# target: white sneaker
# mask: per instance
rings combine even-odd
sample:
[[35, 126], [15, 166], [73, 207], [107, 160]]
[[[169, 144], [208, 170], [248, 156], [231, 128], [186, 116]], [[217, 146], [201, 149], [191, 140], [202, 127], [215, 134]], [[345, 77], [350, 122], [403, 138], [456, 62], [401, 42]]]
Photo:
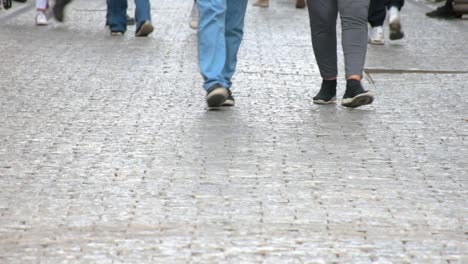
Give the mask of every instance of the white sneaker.
[[383, 27], [381, 26], [376, 26], [378, 27], [373, 27], [370, 29], [369, 36], [369, 43], [375, 45], [384, 45], [385, 42], [384, 35]]
[[199, 16], [198, 11], [198, 7], [196, 2], [194, 2], [192, 8], [190, 15], [189, 26], [193, 29], [197, 29], [198, 27]]
[[389, 24], [396, 23], [400, 23], [400, 14], [398, 8], [394, 6], [393, 6], [388, 10]]
[[35, 19], [36, 25], [41, 26], [43, 26], [48, 25], [48, 21], [46, 16], [45, 13], [38, 11], [40, 12], [37, 12]]
[[388, 10], [388, 20], [390, 31], [389, 39], [394, 40], [401, 39], [405, 36], [402, 30], [400, 19], [400, 13], [397, 7], [393, 6]]

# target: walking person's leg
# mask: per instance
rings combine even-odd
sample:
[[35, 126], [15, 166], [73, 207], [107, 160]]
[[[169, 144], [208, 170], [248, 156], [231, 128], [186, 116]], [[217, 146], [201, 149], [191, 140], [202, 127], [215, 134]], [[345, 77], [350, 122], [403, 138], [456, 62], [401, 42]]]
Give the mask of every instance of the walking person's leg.
[[198, 55], [199, 67], [204, 80], [203, 88], [207, 91], [206, 100], [209, 107], [219, 106], [227, 99], [229, 95], [223, 74], [226, 63], [226, 49], [225, 28], [227, 4], [227, 0], [198, 0], [199, 15], [198, 38]]
[[43, 25], [47, 25], [48, 23], [45, 13], [47, 9], [48, 4], [48, 0], [36, 0], [36, 8], [37, 12], [35, 18], [36, 25], [42, 26]]
[[237, 56], [240, 45], [243, 37], [244, 19], [246, 11], [247, 5], [248, 0], [235, 0], [237, 1], [228, 0], [227, 5], [226, 22], [225, 29], [226, 51], [226, 60], [225, 65], [223, 70], [224, 84], [226, 84], [226, 88], [230, 88], [232, 84], [231, 79], [235, 71], [237, 64]]
[[405, 0], [390, 0], [387, 5], [388, 8], [393, 7], [391, 6], [398, 8], [396, 9], [401, 10], [405, 3]]
[[126, 20], [127, 0], [110, 0], [112, 1], [108, 1], [107, 12], [108, 20], [111, 33], [111, 35], [121, 35], [125, 33], [127, 28]]
[[372, 94], [368, 91], [365, 91], [361, 84], [361, 83], [367, 50], [367, 39], [368, 29], [367, 22], [369, 6], [369, 0], [358, 0], [354, 1], [346, 0], [338, 0], [338, 7], [340, 15], [342, 28], [342, 44], [344, 56], [346, 80], [347, 80], [346, 90], [341, 104], [348, 107], [357, 107], [363, 105], [372, 103], [374, 98]]
[[401, 8], [402, 8], [404, 4], [404, 0], [390, 0], [387, 6], [388, 8], [388, 15], [389, 19], [388, 19], [390, 31], [389, 39], [393, 40], [403, 39], [404, 35], [401, 24], [400, 14]]
[[386, 6], [384, 1], [380, 0], [370, 0], [370, 4], [368, 14], [368, 21], [371, 26], [368, 39], [370, 44], [377, 45], [383, 45], [385, 42], [383, 26], [386, 16]]
[[320, 72], [322, 79], [322, 83], [321, 88], [317, 95], [313, 98], [313, 102], [319, 104], [330, 104], [336, 102], [336, 80], [338, 72], [337, 67], [337, 51], [336, 24], [338, 12], [337, 4], [337, 0], [308, 0], [307, 4], [309, 15], [312, 40], [312, 44], [315, 56]]
[[225, 102], [221, 105], [226, 106], [234, 106], [235, 102], [230, 89], [232, 84], [231, 80], [233, 75], [234, 75], [237, 64], [237, 56], [239, 49], [243, 36], [244, 21], [248, 0], [242, 0], [232, 1], [228, 0], [227, 3], [226, 22], [225, 29], [226, 51], [226, 60], [225, 65], [223, 70], [223, 74], [225, 86], [228, 89], [229, 95]]
[[430, 12], [426, 13], [426, 16], [433, 18], [440, 18], [449, 19], [458, 18], [462, 18], [462, 14], [456, 13], [453, 8], [453, 6], [454, 0], [446, 0], [445, 4]]
[[64, 13], [65, 7], [73, 0], [55, 0], [55, 4], [53, 7], [53, 14], [56, 20], [60, 22], [63, 22], [64, 18]]
[[151, 22], [151, 8], [149, 0], [135, 0], [135, 18], [137, 27], [136, 28], [136, 36], [143, 37], [147, 36], [151, 33], [153, 32], [154, 28]]

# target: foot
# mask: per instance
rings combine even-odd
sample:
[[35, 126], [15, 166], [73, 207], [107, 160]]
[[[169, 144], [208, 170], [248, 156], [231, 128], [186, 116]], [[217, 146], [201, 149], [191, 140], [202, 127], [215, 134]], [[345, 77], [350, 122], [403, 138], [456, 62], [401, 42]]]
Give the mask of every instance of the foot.
[[60, 22], [63, 22], [64, 18], [64, 12], [65, 6], [71, 2], [73, 0], [56, 0], [53, 9], [53, 14], [56, 20]]
[[197, 29], [198, 25], [199, 17], [198, 11], [198, 7], [196, 2], [195, 1], [192, 7], [189, 20], [189, 24], [190, 28], [195, 29]]
[[305, 0], [296, 0], [296, 8], [305, 8], [306, 4]]
[[[128, 15], [126, 15], [127, 26], [128, 25], [135, 25], [136, 23], [135, 19], [132, 17]], [[106, 18], [106, 21], [105, 26], [109, 26], [109, 22]]]
[[233, 95], [232, 97], [232, 93], [230, 89], [228, 89], [228, 94], [229, 94], [227, 98], [220, 106], [224, 106], [228, 107], [233, 106], [235, 105], [235, 101]]
[[374, 95], [369, 91], [364, 90], [359, 80], [348, 80], [347, 82], [345, 94], [344, 95], [341, 104], [346, 107], [355, 108], [364, 105], [371, 104], [374, 100]]
[[48, 25], [48, 21], [46, 16], [44, 12], [38, 11], [36, 15], [35, 20], [36, 25], [40, 26], [44, 26]]
[[385, 41], [384, 35], [384, 31], [382, 26], [375, 26], [377, 27], [372, 27], [369, 32], [369, 43], [373, 45], [384, 45]]
[[261, 7], [265, 8], [269, 6], [269, 0], [256, 0], [258, 1], [254, 3], [253, 6]]
[[336, 103], [336, 89], [337, 83], [336, 79], [334, 80], [323, 80], [322, 83], [320, 91], [319, 91], [315, 97], [313, 97], [313, 103], [318, 104], [324, 105], [327, 104], [332, 104]]
[[404, 37], [404, 33], [403, 33], [400, 21], [400, 12], [397, 7], [393, 6], [389, 9], [388, 13], [389, 19], [389, 24], [390, 34], [389, 36], [390, 40], [396, 40], [401, 39]]
[[128, 15], [126, 15], [127, 26], [128, 25], [135, 25], [136, 23], [135, 18], [132, 17]]
[[441, 18], [446, 19], [461, 18], [462, 16], [462, 14], [455, 13], [453, 10], [453, 7], [450, 5], [445, 5], [440, 7], [430, 12], [426, 13], [426, 16], [433, 18]]
[[220, 106], [228, 99], [229, 95], [229, 91], [225, 88], [220, 85], [216, 84], [207, 90], [206, 100], [208, 107], [216, 107]]
[[145, 20], [137, 31], [136, 34], [137, 37], [145, 37], [152, 33], [154, 29], [153, 24], [152, 26], [151, 21], [147, 20], [146, 21]]

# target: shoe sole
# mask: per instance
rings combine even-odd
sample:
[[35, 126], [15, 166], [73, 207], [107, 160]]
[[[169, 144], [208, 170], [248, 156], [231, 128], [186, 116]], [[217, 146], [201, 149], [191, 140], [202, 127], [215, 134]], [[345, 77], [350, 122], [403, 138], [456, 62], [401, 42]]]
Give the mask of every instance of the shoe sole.
[[344, 98], [342, 101], [342, 105], [346, 107], [354, 108], [365, 105], [372, 104], [372, 103], [374, 100], [374, 95], [370, 92], [365, 92], [367, 93], [360, 94], [352, 98]]
[[384, 39], [383, 41], [379, 41], [369, 40], [369, 44], [374, 45], [384, 45], [385, 43]]
[[314, 98], [313, 103], [315, 104], [322, 105], [335, 104], [336, 102], [336, 97], [334, 97], [328, 101], [320, 100], [321, 99], [315, 100]]
[[136, 34], [137, 37], [145, 37], [152, 33], [154, 30], [154, 28], [150, 22], [145, 22], [140, 28]]
[[390, 31], [390, 35], [389, 36], [390, 40], [395, 40], [402, 39], [404, 36], [403, 32], [401, 30], [401, 25], [399, 21], [394, 21], [389, 24]]
[[228, 99], [226, 99], [220, 106], [226, 107], [230, 107], [235, 106], [235, 101]]
[[206, 99], [208, 107], [215, 107], [220, 106], [225, 102], [229, 95], [227, 90], [224, 88], [218, 88], [214, 90], [209, 94], [207, 95]]

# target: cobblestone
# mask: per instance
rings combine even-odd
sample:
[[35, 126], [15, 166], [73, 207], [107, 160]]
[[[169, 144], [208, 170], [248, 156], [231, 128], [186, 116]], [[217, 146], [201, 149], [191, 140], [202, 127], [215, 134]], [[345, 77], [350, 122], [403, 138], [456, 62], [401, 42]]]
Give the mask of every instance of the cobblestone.
[[[16, 4], [13, 10], [0, 12], [0, 45], [3, 49], [0, 67], [0, 263], [400, 263], [466, 263], [468, 248], [467, 212], [468, 148], [468, 74], [445, 74], [450, 71], [468, 71], [468, 59], [463, 51], [468, 40], [467, 20], [445, 21], [426, 19], [423, 14], [429, 8], [420, 1], [408, 1], [402, 14], [407, 39], [369, 48], [365, 85], [377, 94], [376, 104], [358, 109], [346, 109], [340, 106], [315, 106], [311, 100], [320, 82], [311, 47], [306, 10], [296, 10], [290, 0], [273, 1], [269, 9], [248, 8], [246, 31], [233, 88], [237, 106], [226, 111], [206, 111], [196, 59], [196, 34], [187, 25], [191, 1], [152, 1], [155, 32], [148, 38], [134, 38], [131, 26], [125, 37], [111, 38], [104, 29], [105, 2], [101, 1], [76, 1], [70, 6], [67, 23], [38, 27], [33, 26], [32, 3]], [[343, 92], [344, 83], [340, 81], [339, 94]]]

